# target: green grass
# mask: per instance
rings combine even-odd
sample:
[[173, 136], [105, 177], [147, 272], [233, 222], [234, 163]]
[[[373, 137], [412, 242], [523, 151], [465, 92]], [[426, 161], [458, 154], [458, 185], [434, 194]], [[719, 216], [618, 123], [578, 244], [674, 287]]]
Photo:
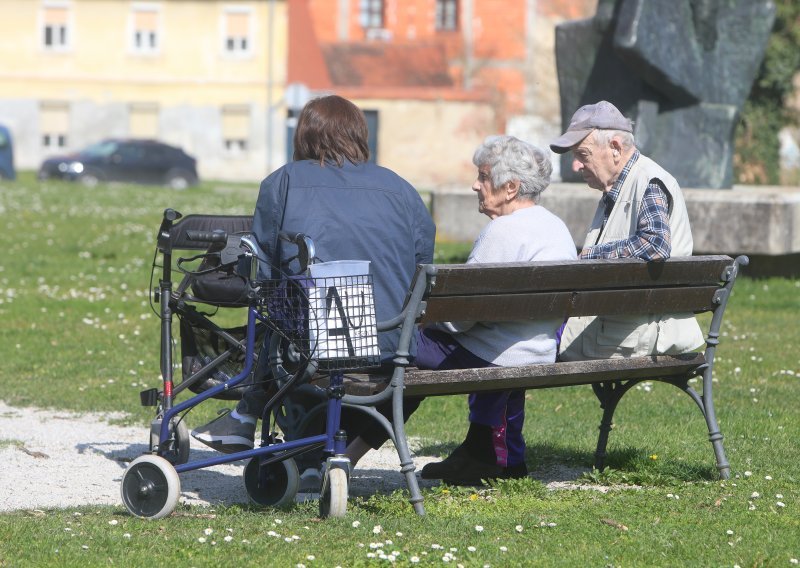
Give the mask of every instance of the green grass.
[[[356, 566], [387, 562], [377, 557], [399, 551], [396, 564], [408, 565], [414, 555], [424, 564], [443, 564], [442, 557], [454, 547], [452, 565], [491, 566], [791, 566], [790, 559], [800, 559], [800, 475], [797, 470], [800, 357], [800, 280], [742, 278], [738, 284], [726, 317], [716, 370], [716, 407], [734, 477], [728, 483], [716, 480], [713, 456], [702, 417], [687, 395], [667, 385], [643, 385], [627, 394], [617, 411], [609, 445], [609, 470], [582, 478], [614, 488], [610, 491], [549, 491], [533, 479], [506, 483], [481, 491], [440, 487], [426, 492], [427, 518], [416, 518], [403, 492], [351, 501], [346, 519], [318, 520], [314, 502], [283, 511], [260, 511], [233, 505], [209, 509], [183, 506], [171, 517], [153, 523], [129, 517], [122, 505], [46, 511], [24, 511], [0, 515], [0, 566], [188, 565]], [[159, 325], [147, 302], [156, 230], [164, 208], [173, 207], [184, 213], [251, 214], [257, 193], [256, 186], [210, 183], [180, 193], [156, 187], [116, 186], [89, 189], [66, 183], [40, 184], [25, 173], [17, 183], [0, 182], [3, 257], [0, 264], [0, 398], [10, 405], [48, 407], [79, 412], [127, 412], [124, 422], [141, 425], [143, 441], [151, 411], [138, 405], [138, 391], [159, 385]], [[529, 469], [584, 468], [591, 463], [601, 413], [590, 387], [528, 391], [526, 431]], [[408, 425], [409, 434], [422, 439], [421, 453], [443, 456], [461, 440], [467, 426], [465, 397], [441, 397], [427, 400]], [[439, 244], [436, 262], [459, 261], [470, 244]], [[222, 401], [190, 415], [190, 426], [196, 425], [226, 403]], [[0, 435], [0, 448], [18, 444]]]

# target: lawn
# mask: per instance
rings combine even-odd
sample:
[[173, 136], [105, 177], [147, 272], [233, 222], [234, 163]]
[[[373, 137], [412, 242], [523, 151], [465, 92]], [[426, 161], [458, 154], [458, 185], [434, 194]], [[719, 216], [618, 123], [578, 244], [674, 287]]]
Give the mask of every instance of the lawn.
[[[744, 278], [740, 280], [727, 312], [716, 367], [716, 407], [734, 477], [725, 483], [716, 479], [713, 455], [701, 414], [686, 395], [668, 385], [642, 384], [626, 396], [616, 413], [605, 473], [587, 473], [577, 481], [601, 485], [609, 491], [550, 490], [536, 480], [507, 482], [482, 490], [439, 487], [425, 492], [427, 517], [415, 517], [402, 492], [351, 501], [346, 518], [320, 521], [314, 502], [275, 512], [228, 505], [209, 509], [182, 506], [170, 517], [153, 523], [129, 517], [122, 505], [46, 511], [23, 511], [0, 515], [0, 566], [182, 565], [358, 566], [383, 563], [482, 566], [793, 566], [800, 562], [800, 476], [796, 467], [800, 427], [800, 350], [800, 280]], [[154, 187], [102, 186], [94, 189], [58, 182], [39, 183], [24, 173], [17, 182], [0, 182], [3, 258], [0, 262], [0, 399], [11, 405], [49, 407], [73, 411], [128, 412], [125, 422], [145, 426], [152, 414], [138, 404], [138, 391], [159, 385], [159, 323], [149, 304], [150, 275], [156, 231], [164, 208], [172, 207], [184, 213], [251, 214], [258, 187], [210, 182], [181, 192]], [[529, 447], [527, 461], [531, 470], [579, 471], [591, 463], [601, 413], [590, 387], [529, 391], [525, 434]], [[444, 455], [459, 442], [467, 426], [464, 397], [441, 397], [426, 401], [408, 426], [409, 434], [422, 440], [421, 454]], [[438, 244], [437, 261], [461, 257], [469, 246]], [[222, 404], [190, 415], [190, 426], [198, 425]]]

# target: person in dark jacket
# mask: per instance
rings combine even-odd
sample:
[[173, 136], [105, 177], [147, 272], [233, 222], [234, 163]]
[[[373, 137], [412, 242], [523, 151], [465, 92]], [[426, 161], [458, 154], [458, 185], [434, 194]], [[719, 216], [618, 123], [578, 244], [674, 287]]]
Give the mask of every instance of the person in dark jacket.
[[[277, 240], [281, 230], [304, 233], [314, 241], [318, 260], [368, 260], [373, 281], [377, 321], [382, 321], [399, 313], [418, 263], [432, 263], [435, 233], [434, 224], [420, 196], [413, 186], [394, 172], [369, 162], [368, 131], [364, 115], [353, 103], [339, 96], [333, 95], [311, 100], [300, 113], [294, 139], [294, 161], [279, 168], [262, 182], [253, 218], [253, 233], [267, 262], [260, 264], [261, 278], [275, 277], [274, 268], [293, 254], [287, 243]], [[221, 452], [230, 453], [253, 448], [257, 419], [261, 417], [269, 396], [262, 387], [267, 365], [259, 365], [253, 386], [247, 388], [236, 409], [191, 432], [196, 439]], [[382, 360], [391, 360], [399, 336], [397, 331], [378, 334]]]

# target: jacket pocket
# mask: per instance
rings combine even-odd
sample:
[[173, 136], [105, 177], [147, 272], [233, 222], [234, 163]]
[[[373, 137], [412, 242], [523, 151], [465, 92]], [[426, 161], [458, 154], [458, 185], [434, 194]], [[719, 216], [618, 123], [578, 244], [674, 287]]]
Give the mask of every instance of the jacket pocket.
[[611, 346], [615, 346], [624, 349], [636, 349], [639, 343], [642, 333], [646, 330], [648, 323], [643, 324], [639, 321], [622, 318], [601, 318], [601, 326], [597, 338], [598, 345]]

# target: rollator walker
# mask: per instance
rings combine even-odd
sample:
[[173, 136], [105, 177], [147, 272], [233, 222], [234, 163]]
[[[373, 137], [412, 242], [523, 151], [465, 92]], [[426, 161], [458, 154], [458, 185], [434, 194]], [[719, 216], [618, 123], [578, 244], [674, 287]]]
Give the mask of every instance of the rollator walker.
[[[344, 454], [347, 438], [340, 426], [343, 399], [348, 402], [343, 385], [345, 371], [372, 369], [380, 364], [372, 281], [367, 262], [316, 263], [313, 241], [305, 235], [282, 232], [279, 238], [297, 247], [297, 255], [280, 266], [299, 265], [301, 269], [293, 274], [274, 269], [270, 278], [259, 276], [260, 249], [250, 233], [251, 218], [245, 216], [183, 215], [172, 209], [166, 209], [158, 232], [151, 279], [151, 305], [159, 316], [161, 331], [160, 364], [163, 386], [140, 392], [141, 404], [155, 408], [155, 417], [151, 424], [149, 452], [132, 461], [122, 477], [121, 496], [126, 509], [135, 516], [152, 519], [164, 518], [176, 509], [181, 492], [180, 473], [247, 459], [243, 474], [245, 490], [253, 504], [278, 508], [294, 501], [299, 488], [299, 474], [295, 459], [303, 453], [323, 451], [319, 508], [321, 517], [340, 517], [346, 512], [351, 466]], [[261, 445], [249, 450], [190, 461], [186, 414], [209, 399], [238, 400], [242, 389], [255, 383], [266, 389], [270, 399], [262, 417]], [[219, 311], [232, 309], [246, 311], [246, 324], [231, 328], [214, 323]], [[315, 408], [300, 412], [291, 399], [303, 391], [321, 399]], [[180, 331], [181, 372], [176, 383], [173, 326], [177, 317]], [[303, 429], [311, 414], [324, 414], [324, 432], [314, 434]], [[389, 399], [390, 393], [352, 399], [353, 406]], [[327, 384], [323, 388], [309, 384], [312, 376], [328, 375]], [[173, 253], [180, 249], [195, 252], [192, 256], [178, 258], [173, 269]], [[388, 421], [371, 408], [361, 408], [387, 427]], [[174, 269], [183, 275], [177, 286], [172, 280]], [[256, 376], [255, 369], [267, 370], [265, 378]], [[160, 267], [160, 277], [156, 286], [152, 281]], [[422, 501], [415, 480], [413, 493]]]

